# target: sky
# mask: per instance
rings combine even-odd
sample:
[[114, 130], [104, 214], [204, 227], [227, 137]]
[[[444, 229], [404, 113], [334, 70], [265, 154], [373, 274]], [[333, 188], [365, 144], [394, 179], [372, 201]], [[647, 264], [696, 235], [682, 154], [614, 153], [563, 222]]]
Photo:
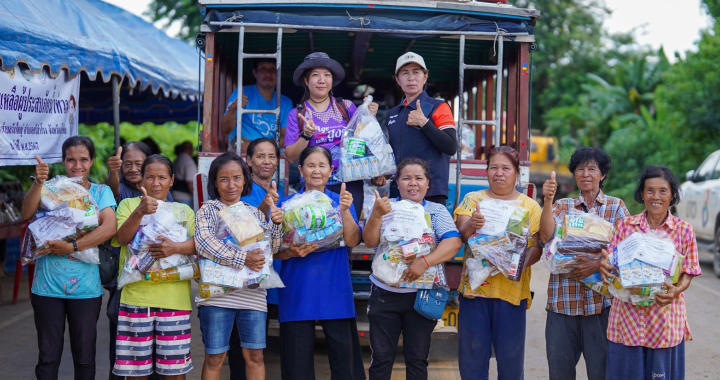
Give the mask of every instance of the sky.
[[[701, 0], [603, 0], [613, 13], [605, 22], [606, 28], [611, 32], [625, 32], [636, 29], [636, 37], [639, 43], [651, 46], [655, 49], [664, 46], [669, 59], [674, 62], [674, 53], [679, 51], [682, 57], [687, 50], [696, 50], [695, 42], [699, 40], [701, 29], [705, 28], [711, 24], [711, 20], [706, 14], [701, 5]], [[103, 0], [147, 19], [142, 13], [147, 9], [151, 0]], [[166, 32], [173, 37], [179, 30], [179, 25], [172, 25]]]

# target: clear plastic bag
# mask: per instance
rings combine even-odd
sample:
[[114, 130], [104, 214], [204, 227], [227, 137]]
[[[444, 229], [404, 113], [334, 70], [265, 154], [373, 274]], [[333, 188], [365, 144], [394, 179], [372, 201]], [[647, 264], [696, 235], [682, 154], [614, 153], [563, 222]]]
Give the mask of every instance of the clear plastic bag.
[[[21, 260], [24, 266], [37, 258], [37, 252], [48, 247], [44, 242], [51, 241], [70, 241], [78, 238], [97, 227], [99, 223], [99, 212], [97, 206], [86, 189], [80, 185], [82, 178], [70, 178], [60, 175], [45, 182], [42, 189], [40, 210], [34, 216], [28, 227], [21, 253]], [[99, 265], [99, 250], [94, 247], [69, 255], [80, 261]]]
[[609, 222], [596, 215], [573, 210], [564, 216], [562, 225], [557, 225], [554, 237], [547, 243], [540, 260], [541, 264], [553, 274], [565, 274], [575, 270], [566, 266], [577, 264], [576, 256], [582, 256], [597, 259], [601, 259], [601, 251], [607, 248], [613, 232], [613, 225]]
[[646, 306], [653, 303], [656, 294], [667, 292], [665, 282], [676, 283], [682, 271], [681, 267], [684, 257], [677, 251], [671, 238], [659, 230], [647, 233], [636, 232], [621, 241], [610, 255], [610, 261], [616, 269], [616, 281], [626, 292], [609, 291], [615, 296], [617, 292], [619, 297], [628, 295], [631, 303]]
[[288, 248], [292, 242], [301, 245], [307, 243], [318, 245], [317, 252], [345, 246], [343, 231], [342, 219], [339, 211], [333, 204], [331, 199], [323, 193], [316, 191], [306, 191], [289, 200], [282, 205], [283, 217], [283, 242], [281, 249]]
[[415, 281], [411, 283], [401, 282], [402, 274], [416, 258], [424, 256], [435, 250], [436, 244], [429, 214], [425, 213], [423, 206], [406, 200], [391, 201], [392, 211], [383, 217], [380, 229], [380, 242], [376, 248], [372, 266], [373, 274], [376, 278], [389, 286], [404, 288], [431, 289], [441, 287], [448, 288], [443, 264], [438, 264], [429, 268]]
[[279, 275], [273, 268], [273, 249], [270, 234], [265, 223], [257, 219], [254, 209], [241, 202], [221, 210], [217, 229], [216, 237], [228, 245], [247, 255], [256, 254], [259, 250], [265, 258], [265, 263], [260, 271], [254, 271], [246, 267], [239, 269], [221, 265], [208, 259], [201, 260], [200, 269], [202, 282], [212, 285], [237, 289], [243, 288], [252, 289], [264, 289], [285, 287]]
[[474, 257], [486, 259], [500, 271], [504, 276], [513, 281], [519, 281], [524, 270], [526, 257], [526, 250], [531, 240], [529, 217], [529, 212], [521, 206], [521, 201], [506, 201], [494, 199], [485, 199], [480, 204], [481, 211], [486, 220], [485, 225], [468, 239], [468, 246]]
[[176, 253], [164, 258], [156, 259], [149, 255], [149, 245], [161, 243], [160, 236], [175, 242], [183, 242], [188, 240], [188, 216], [184, 205], [168, 202], [158, 201], [158, 207], [155, 213], [144, 216], [140, 223], [140, 226], [133, 239], [128, 245], [124, 264], [118, 280], [118, 287], [121, 288], [127, 284], [144, 280], [150, 280], [150, 273], [154, 272], [163, 278], [174, 278], [171, 269], [176, 268], [181, 268], [179, 275], [183, 281], [187, 279], [185, 273], [192, 269], [194, 274], [195, 269], [187, 264], [193, 264], [195, 260], [194, 256], [184, 255]]
[[381, 175], [395, 175], [396, 167], [395, 160], [392, 148], [379, 123], [369, 110], [369, 105], [373, 100], [372, 96], [368, 96], [365, 102], [357, 108], [344, 131], [341, 145], [340, 166], [337, 172], [338, 177], [341, 181], [346, 182], [377, 177]]
[[469, 281], [470, 286], [472, 290], [479, 288], [485, 281], [497, 268], [486, 260], [481, 258], [471, 257], [466, 260], [465, 263]]

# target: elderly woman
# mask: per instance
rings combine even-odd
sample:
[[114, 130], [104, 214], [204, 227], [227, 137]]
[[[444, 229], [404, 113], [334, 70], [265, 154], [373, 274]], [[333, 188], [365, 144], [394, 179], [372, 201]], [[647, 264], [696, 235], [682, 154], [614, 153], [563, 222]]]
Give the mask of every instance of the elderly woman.
[[[523, 376], [526, 323], [526, 311], [531, 305], [530, 283], [531, 275], [531, 265], [538, 261], [541, 250], [531, 242], [537, 240], [541, 210], [537, 202], [518, 191], [515, 186], [520, 173], [518, 152], [511, 147], [501, 146], [491, 150], [488, 156], [488, 165], [487, 172], [490, 188], [467, 194], [459, 207], [454, 211], [457, 226], [465, 243], [476, 231], [484, 226], [485, 220], [478, 207], [485, 199], [516, 200], [529, 212], [531, 240], [528, 244], [526, 264], [519, 282], [511, 281], [502, 274], [497, 274], [489, 278], [475, 290], [470, 288], [467, 267], [463, 267], [463, 276], [458, 290], [461, 294], [458, 332], [459, 348], [459, 366], [461, 377], [469, 379], [487, 378], [492, 347], [494, 347], [497, 361], [498, 375], [500, 379], [521, 380]], [[467, 246], [463, 257], [466, 259], [472, 256]]]
[[[198, 312], [206, 354], [202, 376], [204, 380], [220, 379], [222, 364], [230, 347], [231, 333], [236, 325], [239, 332], [243, 357], [246, 364], [245, 372], [248, 379], [265, 379], [263, 351], [266, 345], [266, 316], [267, 312], [266, 289], [240, 289], [215, 298], [210, 298], [199, 303]], [[197, 219], [197, 233], [195, 237], [198, 253], [205, 258], [223, 265], [239, 269], [247, 267], [258, 272], [266, 262], [264, 256], [241, 251], [235, 247], [226, 244], [216, 236], [220, 211], [241, 201], [241, 197], [249, 195], [252, 187], [250, 170], [240, 156], [233, 152], [227, 152], [215, 159], [211, 165], [208, 176], [208, 193], [214, 199], [206, 202], [198, 212]], [[257, 222], [267, 225], [272, 240], [271, 245], [274, 252], [279, 247], [281, 236], [282, 211], [273, 204], [267, 205], [272, 208], [272, 223], [268, 223], [266, 214], [254, 207], [245, 203], [254, 212]]]
[[[608, 342], [607, 379], [654, 379], [658, 378], [680, 380], [685, 378], [685, 361], [684, 342], [692, 339], [689, 328], [683, 292], [688, 289], [694, 276], [701, 275], [695, 234], [691, 225], [670, 213], [668, 208], [680, 202], [679, 181], [667, 167], [649, 165], [642, 173], [634, 195], [636, 201], [644, 205], [646, 210], [639, 214], [623, 218], [617, 224], [607, 252], [612, 252], [621, 242], [636, 232], [657, 232], [669, 236], [678, 252], [685, 256], [681, 266], [682, 271], [677, 284], [665, 283], [668, 292], [657, 294], [651, 306], [638, 306], [614, 298], [610, 311], [607, 333]], [[600, 270], [605, 279], [614, 277], [610, 273], [614, 268], [608, 261], [607, 253], [603, 252]]]
[[[371, 274], [372, 289], [368, 305], [368, 315], [370, 323], [370, 343], [372, 350], [371, 362], [369, 373], [371, 379], [387, 380], [391, 378], [393, 366], [397, 352], [398, 340], [402, 332], [406, 370], [406, 379], [428, 379], [428, 359], [432, 334], [437, 321], [429, 319], [417, 312], [414, 308], [418, 288], [400, 288], [387, 285]], [[437, 244], [434, 251], [422, 257], [416, 257], [402, 275], [404, 281], [411, 282], [422, 276], [428, 268], [440, 264], [453, 257], [462, 246], [460, 234], [453, 223], [452, 217], [444, 206], [424, 199], [431, 185], [429, 166], [424, 160], [414, 157], [410, 157], [403, 160], [397, 167], [397, 180], [400, 193], [398, 200], [406, 200], [422, 205], [431, 223], [433, 235], [429, 238]], [[380, 198], [376, 190], [376, 198], [373, 210], [362, 233], [367, 247], [376, 247], [380, 243], [380, 230], [383, 216], [392, 211], [391, 202], [386, 198]], [[375, 255], [387, 254], [387, 251], [378, 252], [377, 247]]]
[[[116, 342], [116, 358], [113, 373], [118, 376], [126, 376], [127, 380], [144, 379], [156, 373], [170, 380], [183, 380], [193, 367], [190, 352], [191, 324], [190, 315], [192, 308], [190, 280], [154, 283], [149, 281], [132, 282], [123, 287], [120, 301], [118, 331]], [[112, 245], [121, 247], [120, 268], [122, 273], [125, 261], [130, 259], [127, 245], [133, 241], [144, 218], [156, 212], [159, 206], [158, 201], [166, 201], [174, 180], [173, 164], [168, 158], [161, 155], [150, 155], [141, 165], [142, 185], [142, 196], [123, 200], [117, 208], [118, 232]], [[195, 220], [193, 211], [188, 205], [176, 203], [185, 209], [185, 220], [176, 220], [187, 226], [187, 241], [176, 242], [162, 236], [158, 237], [159, 243], [149, 245], [149, 254], [157, 260], [175, 254], [194, 255], [196, 251], [193, 238]], [[138, 334], [147, 339], [137, 340]]]
[[362, 232], [359, 226], [352, 195], [342, 183], [339, 194], [332, 192], [326, 184], [334, 171], [331, 152], [321, 146], [313, 146], [303, 150], [299, 157], [299, 170], [307, 185], [300, 192], [280, 200], [280, 205], [307, 191], [314, 190], [324, 193], [340, 211], [343, 227], [343, 236], [346, 246], [315, 252], [317, 244], [305, 244], [298, 246], [292, 243], [290, 247], [277, 253], [275, 257], [283, 260], [280, 276], [286, 287], [279, 290], [279, 320], [280, 324], [282, 376], [283, 380], [314, 379], [313, 347], [316, 321], [322, 327], [328, 343], [331, 378], [338, 380], [365, 379], [356, 321], [356, 315], [350, 273], [348, 247], [355, 247], [360, 243]]
[[[288, 116], [285, 140], [285, 153], [288, 160], [292, 163], [297, 161], [301, 153], [306, 147], [319, 146], [325, 147], [331, 152], [333, 169], [332, 175], [327, 182], [328, 190], [339, 194], [341, 183], [337, 176], [339, 165], [342, 138], [344, 129], [356, 111], [356, 107], [352, 102], [333, 97], [332, 89], [342, 81], [345, 75], [342, 65], [329, 57], [326, 53], [316, 52], [307, 56], [294, 72], [293, 81], [297, 86], [303, 87], [304, 91], [300, 107], [291, 110]], [[360, 216], [364, 199], [363, 184], [362, 180], [346, 182], [346, 188], [352, 195], [355, 202], [355, 213]], [[373, 104], [372, 112], [377, 112], [377, 104]]]
[[[574, 268], [572, 272], [564, 274], [551, 274], [548, 285], [547, 318], [545, 331], [546, 341], [546, 351], [551, 379], [575, 379], [576, 366], [581, 355], [585, 358], [588, 380], [604, 380], [606, 376], [607, 344], [606, 335], [611, 298], [591, 290], [585, 286], [580, 280], [599, 270], [600, 260], [579, 256], [575, 259], [579, 264], [568, 266]], [[630, 214], [621, 199], [605, 195], [602, 191], [603, 184], [611, 168], [611, 160], [608, 154], [599, 148], [582, 147], [576, 150], [570, 158], [569, 169], [574, 176], [580, 192], [579, 197], [559, 199], [553, 205], [553, 199], [558, 187], [554, 174], [543, 185], [544, 202], [540, 227], [540, 243], [541, 247], [551, 239], [555, 232], [555, 224], [561, 224], [566, 214], [570, 212], [582, 212], [594, 214], [613, 224]]]
[[[50, 247], [39, 252], [34, 277], [31, 302], [34, 312], [39, 352], [35, 373], [37, 379], [57, 379], [63, 350], [63, 339], [66, 321], [69, 325], [70, 343], [75, 371], [75, 379], [95, 379], [96, 338], [97, 334], [96, 326], [102, 302], [103, 290], [101, 286], [98, 265], [71, 259], [70, 254], [100, 245], [115, 235], [116, 220], [114, 210], [116, 203], [109, 187], [89, 182], [88, 177], [96, 156], [93, 141], [85, 136], [72, 136], [62, 144], [62, 161], [68, 177], [82, 177], [81, 185], [87, 190], [99, 209], [99, 226], [76, 240], [44, 242]], [[49, 175], [49, 166], [36, 155], [35, 179], [23, 202], [22, 213], [23, 219], [30, 219], [39, 208], [42, 189]]]
[[[457, 150], [457, 134], [451, 109], [445, 101], [430, 97], [425, 91], [429, 73], [423, 57], [412, 52], [407, 52], [397, 59], [394, 78], [404, 94], [402, 102], [388, 112], [386, 119], [390, 145], [392, 146], [396, 162], [400, 162], [406, 157], [419, 157], [429, 163], [433, 186], [426, 195], [427, 200], [445, 205], [449, 189], [449, 159]], [[372, 182], [377, 186], [385, 185], [385, 177], [375, 177]], [[391, 183], [391, 196], [398, 196], [397, 181]]]

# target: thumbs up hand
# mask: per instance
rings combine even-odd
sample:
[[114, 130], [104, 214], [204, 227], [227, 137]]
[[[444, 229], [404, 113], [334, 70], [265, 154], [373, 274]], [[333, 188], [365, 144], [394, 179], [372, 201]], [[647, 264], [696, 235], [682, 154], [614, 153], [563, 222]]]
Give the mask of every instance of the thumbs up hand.
[[270, 190], [266, 196], [265, 201], [267, 204], [270, 211], [270, 217], [273, 223], [277, 225], [282, 224], [283, 220], [283, 214], [282, 210], [276, 206], [279, 196], [277, 192], [276, 185], [275, 181], [272, 181]]
[[543, 185], [543, 195], [546, 202], [551, 204], [557, 191], [558, 184], [557, 184], [555, 171], [552, 171], [550, 179], [545, 181]]
[[40, 156], [36, 155], [35, 158], [38, 164], [35, 167], [36, 176], [35, 177], [35, 182], [40, 185], [43, 185], [46, 180], [48, 179], [49, 175], [49, 165], [46, 163], [44, 163]]
[[116, 155], [108, 157], [108, 163], [107, 161], [109, 171], [112, 172], [119, 172], [122, 166], [122, 161], [121, 157], [122, 153], [122, 146], [118, 147]]
[[477, 203], [476, 206], [476, 210], [472, 213], [471, 220], [471, 225], [475, 230], [479, 230], [480, 229], [484, 226], [484, 221], [485, 223], [484, 217], [481, 212], [479, 203]]
[[350, 207], [351, 207], [353, 202], [353, 198], [352, 194], [348, 191], [346, 191], [346, 184], [342, 182], [341, 186], [339, 207], [341, 212], [348, 211]]
[[377, 190], [374, 190], [375, 196], [375, 202], [373, 208], [372, 213], [380, 217], [384, 216], [392, 211], [392, 207], [390, 202], [388, 198], [386, 197], [381, 198]]
[[412, 111], [408, 114], [408, 118], [407, 123], [408, 125], [415, 126], [421, 129], [429, 120], [424, 114], [422, 110], [420, 100], [417, 100], [416, 105], [416, 109]]
[[145, 187], [141, 187], [142, 194], [141, 201], [139, 205], [136, 210], [142, 215], [154, 214], [157, 210], [158, 206], [158, 202], [155, 198], [148, 196], [147, 192]]

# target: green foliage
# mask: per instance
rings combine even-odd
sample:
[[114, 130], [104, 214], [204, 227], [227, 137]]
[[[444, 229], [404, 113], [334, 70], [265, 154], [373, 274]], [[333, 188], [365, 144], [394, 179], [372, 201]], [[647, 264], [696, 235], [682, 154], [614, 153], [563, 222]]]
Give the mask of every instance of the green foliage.
[[[126, 141], [138, 141], [150, 137], [159, 145], [162, 154], [173, 160], [176, 158], [174, 146], [184, 141], [191, 141], [197, 148], [197, 122], [182, 124], [170, 122], [161, 125], [150, 123], [145, 123], [141, 125], [134, 125], [127, 123], [120, 123], [120, 135]], [[96, 158], [88, 179], [96, 183], [105, 183], [108, 174], [107, 161], [110, 156], [116, 154], [114, 146], [114, 129], [109, 123], [102, 123], [92, 126], [88, 126], [84, 124], [79, 124], [79, 134], [87, 136], [93, 140], [96, 150]], [[34, 175], [34, 166], [8, 166], [0, 168], [0, 181], [20, 181], [25, 189], [29, 189], [32, 181], [29, 176]], [[50, 164], [51, 177], [60, 174], [66, 174], [62, 163]]]
[[155, 22], [160, 21], [164, 21], [163, 29], [167, 29], [171, 25], [176, 22], [180, 22], [182, 27], [177, 37], [192, 42], [200, 31], [200, 26], [202, 22], [200, 11], [197, 0], [153, 0], [149, 5], [149, 9], [144, 13], [148, 16]]

